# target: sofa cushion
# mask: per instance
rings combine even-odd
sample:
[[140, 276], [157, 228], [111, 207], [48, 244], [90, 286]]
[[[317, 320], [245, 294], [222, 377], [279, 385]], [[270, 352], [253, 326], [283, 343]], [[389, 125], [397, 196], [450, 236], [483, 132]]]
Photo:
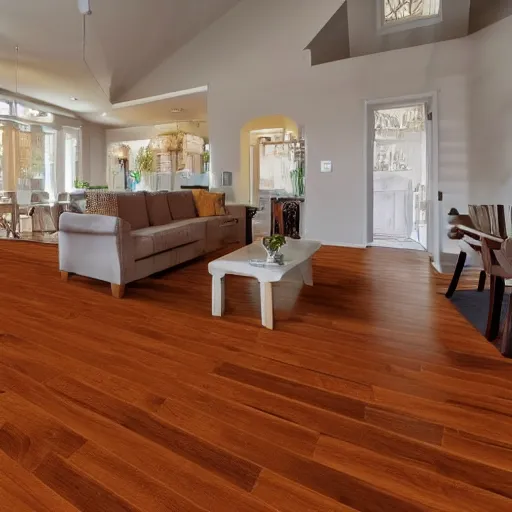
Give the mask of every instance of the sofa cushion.
[[173, 220], [180, 220], [193, 218], [197, 217], [193, 196], [191, 191], [179, 191], [175, 192], [170, 192], [167, 196], [170, 210]]
[[207, 217], [219, 215], [226, 215], [227, 212], [225, 206], [225, 193], [214, 193], [201, 189], [192, 190], [196, 210], [199, 217]]
[[161, 192], [146, 192], [146, 203], [150, 226], [159, 226], [171, 223], [172, 219], [167, 198], [167, 191]]
[[206, 217], [215, 216], [215, 198], [206, 191], [202, 189], [194, 189], [192, 191], [196, 212], [199, 217]]
[[132, 231], [131, 235], [134, 241], [134, 246], [135, 260], [139, 260], [156, 254], [206, 238], [206, 220], [198, 218], [174, 221], [170, 224], [159, 226], [154, 226]]
[[86, 203], [85, 208], [85, 213], [118, 217], [118, 208], [117, 197], [118, 193], [109, 191], [87, 190], [85, 194]]
[[146, 204], [145, 192], [129, 192], [125, 193], [118, 193], [117, 198], [118, 216], [124, 220], [130, 223], [132, 230], [136, 230], [148, 227], [150, 226]]

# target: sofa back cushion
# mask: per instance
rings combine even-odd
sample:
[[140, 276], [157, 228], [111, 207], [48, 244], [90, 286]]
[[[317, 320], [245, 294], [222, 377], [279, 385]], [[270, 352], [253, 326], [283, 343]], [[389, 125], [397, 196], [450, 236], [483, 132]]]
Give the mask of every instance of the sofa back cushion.
[[171, 215], [173, 220], [182, 220], [197, 217], [193, 196], [191, 191], [178, 191], [168, 193], [167, 196]]
[[125, 192], [117, 194], [118, 212], [118, 216], [124, 220], [130, 223], [132, 230], [142, 229], [150, 226], [146, 203], [145, 192]]
[[146, 203], [150, 226], [159, 226], [168, 224], [172, 222], [172, 218], [167, 197], [168, 192], [163, 191], [161, 192], [146, 192]]
[[99, 190], [86, 191], [86, 213], [118, 217], [130, 223], [132, 230], [141, 229], [149, 226], [149, 219], [146, 204], [145, 192], [118, 192]]

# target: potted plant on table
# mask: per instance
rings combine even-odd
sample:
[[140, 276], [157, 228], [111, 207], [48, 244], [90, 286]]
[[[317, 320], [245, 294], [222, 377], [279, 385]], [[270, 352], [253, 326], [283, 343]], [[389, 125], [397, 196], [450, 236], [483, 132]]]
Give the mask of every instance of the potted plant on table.
[[262, 240], [262, 244], [265, 249], [267, 253], [267, 263], [282, 263], [282, 255], [280, 252], [281, 247], [286, 244], [286, 240], [284, 236], [278, 234], [270, 236], [264, 237]]

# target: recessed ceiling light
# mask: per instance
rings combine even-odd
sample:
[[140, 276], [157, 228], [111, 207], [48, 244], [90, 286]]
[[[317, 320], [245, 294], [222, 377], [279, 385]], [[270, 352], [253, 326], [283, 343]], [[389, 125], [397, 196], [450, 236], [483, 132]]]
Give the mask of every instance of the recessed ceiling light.
[[73, 96], [69, 98], [71, 99], [69, 100], [74, 101], [78, 101], [78, 98], [77, 98]]
[[102, 117], [106, 117], [107, 116], [107, 112], [103, 112], [101, 115]]
[[181, 113], [185, 110], [182, 108], [174, 108], [170, 111], [173, 113]]

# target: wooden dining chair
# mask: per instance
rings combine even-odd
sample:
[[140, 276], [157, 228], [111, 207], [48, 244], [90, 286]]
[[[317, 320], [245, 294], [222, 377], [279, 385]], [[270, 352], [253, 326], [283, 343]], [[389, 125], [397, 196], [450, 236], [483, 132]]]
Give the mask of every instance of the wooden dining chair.
[[503, 249], [508, 241], [508, 235], [512, 235], [512, 219], [510, 207], [506, 208], [502, 205], [469, 205], [469, 212], [470, 222], [456, 225], [456, 229], [462, 236], [460, 241], [461, 251], [456, 269], [446, 296], [451, 297], [455, 290], [466, 259], [466, 253], [470, 250], [474, 251], [479, 256], [483, 270], [480, 277], [478, 290], [482, 291], [484, 287], [486, 274], [490, 276], [490, 296], [488, 308], [488, 317], [485, 335], [489, 341], [494, 341], [499, 336], [502, 304], [505, 290], [505, 280], [512, 277], [512, 267], [507, 266], [507, 258], [512, 256], [511, 248], [507, 245], [507, 251]]
[[[506, 279], [512, 279], [512, 238], [508, 238], [500, 243], [483, 237], [482, 244], [482, 257], [485, 269], [489, 274], [491, 278], [491, 286], [489, 310], [486, 336], [489, 341], [495, 341], [499, 338], [502, 308], [502, 304], [504, 296]], [[512, 298], [511, 296], [502, 334], [498, 344], [501, 353], [507, 357], [512, 357]]]
[[473, 261], [479, 261], [481, 268], [478, 285], [478, 291], [482, 292], [485, 288], [487, 272], [485, 271], [481, 254], [481, 234], [493, 236], [502, 241], [507, 237], [507, 225], [504, 205], [469, 205], [469, 215], [458, 215], [455, 219], [456, 224], [450, 233], [450, 237], [459, 240], [460, 251], [452, 279], [445, 295], [447, 298], [451, 298], [456, 290], [462, 273], [464, 269], [468, 255], [472, 256]]

